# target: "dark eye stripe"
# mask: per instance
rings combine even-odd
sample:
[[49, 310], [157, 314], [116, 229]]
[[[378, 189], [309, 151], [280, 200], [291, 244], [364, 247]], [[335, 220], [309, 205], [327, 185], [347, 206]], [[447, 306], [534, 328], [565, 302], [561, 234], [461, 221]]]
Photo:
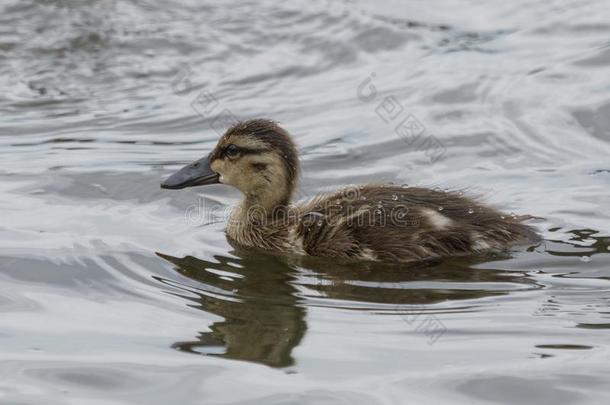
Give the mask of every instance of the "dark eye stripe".
[[270, 151], [268, 150], [270, 149], [260, 148], [250, 148], [238, 147], [239, 149], [239, 153], [243, 155], [250, 154], [259, 154]]
[[[240, 155], [255, 154], [260, 154], [271, 151], [271, 149], [265, 148], [251, 148], [239, 147], [238, 145], [239, 153]], [[226, 155], [225, 154], [226, 148], [222, 148], [224, 149], [216, 149], [212, 154], [209, 160], [213, 160], [221, 158]]]
[[241, 153], [244, 154], [259, 154], [270, 151], [268, 150], [270, 149], [260, 148], [256, 149], [254, 148], [240, 148]]

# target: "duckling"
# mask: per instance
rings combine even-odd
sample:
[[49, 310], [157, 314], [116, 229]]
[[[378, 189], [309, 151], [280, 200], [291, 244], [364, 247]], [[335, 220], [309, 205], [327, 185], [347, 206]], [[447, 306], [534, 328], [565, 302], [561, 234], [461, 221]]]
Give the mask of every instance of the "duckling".
[[531, 227], [522, 223], [524, 218], [504, 214], [465, 196], [460, 192], [448, 192], [424, 188], [377, 184], [347, 187], [338, 191], [317, 196], [298, 205], [292, 204], [300, 169], [297, 150], [291, 136], [275, 122], [267, 119], [254, 119], [236, 123], [225, 132], [209, 155], [186, 166], [162, 182], [161, 188], [174, 189], [219, 183], [235, 186], [245, 197], [232, 211], [226, 229], [228, 239], [239, 247], [256, 248], [283, 254], [295, 253], [303, 255], [378, 261], [405, 262], [460, 255], [469, 255], [494, 250], [503, 250], [516, 243], [537, 240], [537, 235]]

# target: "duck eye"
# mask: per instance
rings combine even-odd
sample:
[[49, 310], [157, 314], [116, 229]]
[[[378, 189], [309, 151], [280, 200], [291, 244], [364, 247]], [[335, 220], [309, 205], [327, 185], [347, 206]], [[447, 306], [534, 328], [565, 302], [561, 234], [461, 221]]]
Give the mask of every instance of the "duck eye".
[[233, 157], [237, 156], [239, 152], [239, 148], [235, 145], [233, 144], [231, 144], [226, 147], [224, 152], [225, 156], [229, 157]]

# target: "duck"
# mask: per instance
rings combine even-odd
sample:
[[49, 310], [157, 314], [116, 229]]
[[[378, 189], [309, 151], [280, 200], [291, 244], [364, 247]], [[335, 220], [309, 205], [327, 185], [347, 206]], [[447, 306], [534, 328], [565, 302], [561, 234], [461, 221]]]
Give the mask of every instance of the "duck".
[[333, 192], [324, 193], [299, 203], [293, 202], [300, 173], [299, 158], [296, 145], [290, 134], [275, 121], [257, 118], [238, 122], [229, 127], [208, 155], [187, 165], [165, 179], [160, 188], [172, 190], [216, 184], [230, 185], [240, 190], [244, 197], [232, 210], [227, 222], [226, 233], [230, 243], [241, 248], [255, 249], [282, 254], [381, 262], [411, 262], [455, 256], [473, 255], [496, 251], [505, 251], [513, 245], [539, 240], [536, 231], [525, 223], [529, 216], [510, 215], [479, 202], [462, 192], [378, 183], [345, 186]]

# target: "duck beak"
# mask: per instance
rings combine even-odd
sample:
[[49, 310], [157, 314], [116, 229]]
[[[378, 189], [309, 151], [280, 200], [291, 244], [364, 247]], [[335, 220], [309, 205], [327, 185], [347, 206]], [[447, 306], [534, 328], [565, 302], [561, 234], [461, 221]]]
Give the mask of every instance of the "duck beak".
[[161, 183], [161, 188], [168, 189], [179, 189], [196, 186], [214, 184], [219, 183], [219, 175], [212, 170], [210, 166], [209, 155], [184, 167], [169, 177]]

